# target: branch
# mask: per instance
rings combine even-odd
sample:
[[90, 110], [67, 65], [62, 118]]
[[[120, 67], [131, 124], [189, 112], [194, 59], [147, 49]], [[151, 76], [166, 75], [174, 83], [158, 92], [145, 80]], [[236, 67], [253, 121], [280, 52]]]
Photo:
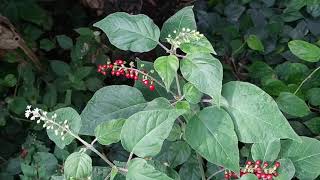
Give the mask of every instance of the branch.
[[313, 71], [304, 79], [296, 90], [293, 94], [296, 95], [296, 93], [300, 90], [304, 83], [308, 81], [320, 68], [320, 66]]
[[217, 171], [208, 177], [207, 180], [209, 180], [218, 174], [224, 171], [226, 169], [222, 168], [221, 170]]

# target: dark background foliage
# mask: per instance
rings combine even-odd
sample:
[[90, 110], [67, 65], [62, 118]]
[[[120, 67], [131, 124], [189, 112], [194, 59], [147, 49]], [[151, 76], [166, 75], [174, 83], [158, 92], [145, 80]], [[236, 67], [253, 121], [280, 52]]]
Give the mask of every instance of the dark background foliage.
[[[51, 111], [61, 107], [71, 106], [80, 112], [96, 90], [104, 86], [115, 84], [125, 84], [132, 85], [133, 82], [123, 79], [114, 79], [109, 76], [105, 77], [96, 73], [96, 65], [120, 58], [133, 61], [137, 57], [146, 61], [153, 61], [158, 55], [163, 53], [161, 49], [157, 48], [151, 52], [139, 54], [117, 50], [108, 43], [106, 37], [100, 36], [98, 31], [92, 27], [93, 23], [113, 12], [124, 11], [134, 14], [142, 13], [150, 16], [159, 27], [169, 17], [183, 7], [193, 4], [199, 31], [205, 34], [212, 43], [224, 67], [224, 81], [237, 80], [252, 82], [260, 87], [276, 99], [281, 92], [294, 92], [298, 86], [319, 64], [315, 63], [308, 63], [299, 59], [288, 50], [288, 42], [296, 38], [320, 45], [320, 1], [316, 0], [211, 0], [207, 1], [177, 0], [67, 0], [0, 0], [0, 13], [9, 19], [24, 40], [26, 45], [34, 52], [42, 65], [41, 70], [37, 70], [28, 59], [25, 52], [21, 49], [11, 50], [1, 47], [0, 52], [0, 152], [1, 173], [0, 179], [12, 179], [20, 174], [22, 178], [27, 179], [35, 174], [39, 177], [52, 175], [55, 171], [46, 171], [46, 175], [39, 175], [40, 170], [30, 166], [20, 167], [20, 156], [24, 157], [26, 149], [28, 153], [27, 158], [22, 160], [28, 164], [45, 162], [43, 158], [52, 158], [49, 154], [53, 153], [60, 162], [66, 155], [78, 148], [76, 143], [70, 144], [66, 150], [59, 150], [48, 139], [45, 132], [41, 128], [25, 119], [23, 114], [27, 104], [33, 104], [46, 110]], [[320, 71], [307, 81], [297, 95], [307, 103], [311, 112], [306, 116], [297, 118], [287, 115], [290, 123], [299, 135], [318, 138], [320, 130]], [[119, 144], [103, 150], [111, 159], [120, 161], [127, 158], [127, 154]], [[250, 40], [250, 35], [255, 35], [259, 41]], [[45, 152], [48, 154], [40, 156], [37, 152]], [[95, 164], [100, 165], [98, 159]]]

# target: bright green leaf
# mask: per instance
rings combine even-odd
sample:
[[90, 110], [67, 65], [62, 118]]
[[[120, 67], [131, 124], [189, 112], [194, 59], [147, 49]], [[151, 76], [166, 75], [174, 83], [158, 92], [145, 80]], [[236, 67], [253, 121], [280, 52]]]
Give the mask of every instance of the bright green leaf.
[[138, 15], [131, 15], [124, 12], [117, 12], [110, 15], [98, 22], [93, 25], [99, 28], [105, 32], [108, 37], [110, 42], [115, 46], [120, 49], [125, 50], [129, 50], [135, 52], [145, 52], [149, 51], [153, 49], [157, 46], [160, 34], [160, 30], [148, 16], [140, 14]]
[[97, 139], [98, 142], [103, 145], [109, 145], [116, 142], [120, 141], [120, 136], [121, 130], [125, 121], [125, 119], [114, 119], [116, 120], [112, 120], [104, 122], [98, 125], [95, 130], [95, 135]]
[[263, 52], [264, 51], [264, 47], [261, 41], [258, 36], [254, 35], [249, 35], [249, 37], [248, 37], [246, 42], [247, 42], [248, 45], [251, 49]]
[[195, 104], [199, 103], [203, 95], [195, 86], [190, 83], [186, 83], [183, 88], [184, 95], [186, 100], [191, 103]]
[[129, 117], [133, 114], [145, 108], [146, 103], [140, 91], [133, 87], [128, 86], [124, 85], [117, 85], [113, 86], [108, 86], [101, 89], [96, 92], [90, 100], [87, 105], [84, 109], [81, 114], [82, 123], [82, 127], [79, 134], [88, 135], [94, 135], [94, 129], [101, 123], [109, 120], [123, 118], [125, 119]]
[[126, 176], [126, 180], [173, 180], [165, 174], [157, 170], [152, 166], [145, 160], [140, 158], [136, 158], [132, 160], [131, 160], [128, 167], [128, 172]]
[[170, 87], [177, 73], [177, 71], [179, 67], [179, 61], [177, 57], [172, 55], [168, 56], [163, 56], [156, 59], [154, 63], [154, 68], [162, 79], [162, 80], [164, 83], [167, 91], [169, 92], [170, 88]]
[[316, 62], [320, 60], [320, 48], [313, 44], [309, 43], [305, 41], [299, 40], [293, 40], [288, 43], [289, 48], [293, 54], [300, 58], [301, 59], [310, 62]]
[[277, 139], [283, 139], [288, 138], [296, 140], [300, 140], [299, 136], [293, 131], [288, 122], [279, 109], [276, 103], [273, 98], [256, 86], [252, 84], [245, 82], [231, 81], [233, 82], [226, 83], [223, 87], [222, 95], [223, 95], [229, 104], [226, 108], [233, 120], [238, 137], [241, 142], [250, 143], [258, 143], [263, 142], [267, 139], [271, 141]]
[[281, 146], [280, 144], [280, 140], [278, 139], [279, 140], [270, 141], [266, 142], [258, 143], [253, 144], [251, 148], [251, 152], [253, 160], [260, 160], [264, 162], [267, 161], [272, 162], [277, 159], [278, 155], [280, 151]]
[[187, 43], [187, 42], [181, 44], [180, 47], [181, 50], [186, 53], [211, 53], [216, 54], [216, 53], [211, 44], [206, 37], [202, 36], [199, 40], [192, 40], [192, 41]]
[[67, 180], [78, 179], [84, 179], [89, 177], [92, 173], [92, 161], [90, 157], [84, 152], [74, 152], [67, 158], [64, 164], [64, 175]]
[[233, 122], [228, 113], [223, 110], [216, 107], [209, 107], [204, 109], [190, 120], [187, 125], [185, 135], [186, 140], [191, 147], [196, 150], [199, 154], [212, 163], [222, 166], [235, 172], [239, 172], [239, 159], [238, 142], [236, 134], [234, 130]]
[[[62, 108], [48, 114], [49, 119], [55, 112], [57, 115], [56, 122], [58, 123], [62, 123], [62, 125], [66, 119], [67, 121], [67, 123], [72, 133], [77, 134], [78, 134], [79, 131], [81, 126], [81, 118], [79, 114], [73, 109], [68, 107], [66, 108]], [[55, 142], [56, 145], [62, 149], [67, 145], [71, 143], [74, 139], [75, 138], [68, 133], [67, 134], [66, 132], [64, 136], [60, 135], [61, 131], [58, 131], [58, 133], [54, 132], [60, 127], [54, 126], [54, 127], [52, 130], [51, 128], [47, 129], [47, 133], [50, 139]], [[62, 137], [64, 137], [63, 141], [62, 138]]]
[[194, 85], [198, 90], [211, 96], [218, 105], [220, 104], [220, 100], [222, 84], [223, 71], [222, 66], [219, 60], [213, 57], [212, 55], [208, 54], [195, 53], [188, 55], [181, 61], [180, 66], [181, 72], [185, 79]]
[[309, 114], [310, 112], [308, 105], [306, 104], [304, 100], [301, 99], [297, 96], [291, 93], [287, 92], [284, 92], [280, 94], [276, 101], [280, 109], [284, 112], [290, 115], [298, 117], [303, 117]]

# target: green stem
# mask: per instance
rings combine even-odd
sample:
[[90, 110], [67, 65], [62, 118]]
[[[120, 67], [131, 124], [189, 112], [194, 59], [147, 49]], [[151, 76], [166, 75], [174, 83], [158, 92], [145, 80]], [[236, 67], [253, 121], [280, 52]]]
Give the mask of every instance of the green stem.
[[210, 180], [211, 179], [218, 174], [224, 171], [226, 169], [222, 169], [218, 171], [217, 171], [208, 177], [207, 180]]
[[310, 79], [320, 68], [320, 66], [313, 71], [303, 80], [294, 93], [295, 94], [300, 90], [304, 83]]
[[181, 92], [179, 78], [177, 72], [175, 77], [176, 81], [176, 84], [179, 97], [179, 98], [182, 97], [182, 93]]
[[197, 155], [198, 160], [201, 176], [202, 180], [206, 180], [204, 171], [203, 167], [203, 163], [202, 158], [198, 153]]

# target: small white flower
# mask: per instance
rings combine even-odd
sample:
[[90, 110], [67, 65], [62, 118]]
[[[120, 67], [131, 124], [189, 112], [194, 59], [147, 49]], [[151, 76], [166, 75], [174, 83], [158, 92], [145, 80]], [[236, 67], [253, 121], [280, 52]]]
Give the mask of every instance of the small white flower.
[[169, 33], [168, 38], [171, 38], [171, 34], [170, 35]]
[[42, 112], [45, 117], [47, 115], [47, 111], [44, 111]]
[[30, 110], [32, 106], [30, 105], [29, 104], [26, 108], [29, 110]]
[[35, 120], [35, 118], [37, 117], [33, 116], [29, 119], [31, 120]]
[[47, 125], [45, 122], [43, 125], [43, 127], [44, 129]]
[[50, 129], [51, 127], [52, 126], [47, 126], [46, 129]]
[[187, 28], [187, 32], [190, 32], [190, 30], [191, 29]]
[[42, 121], [40, 119], [35, 122], [38, 124]]
[[178, 32], [175, 30], [172, 32], [176, 34]]
[[57, 118], [57, 114], [55, 113], [52, 117], [52, 119], [56, 119]]
[[65, 137], [63, 136], [62, 135], [61, 140], [64, 141]]
[[46, 118], [42, 116], [40, 118], [41, 120], [45, 120]]
[[64, 132], [62, 130], [60, 134], [62, 137], [64, 134]]
[[54, 128], [54, 126], [52, 124], [50, 128], [53, 130]]
[[57, 136], [59, 132], [58, 132], [57, 128], [54, 132], [56, 136]]
[[31, 114], [31, 110], [29, 109], [25, 111], [25, 117], [28, 118], [29, 118]]
[[186, 31], [186, 29], [184, 28], [182, 28], [182, 31]]
[[195, 33], [195, 30], [193, 30], [190, 32]]
[[33, 111], [33, 113], [38, 114], [39, 114], [39, 108], [35, 108]]
[[66, 120], [65, 119], [64, 124], [67, 124], [68, 121]]
[[65, 125], [65, 128], [68, 129], [69, 129], [69, 125]]

